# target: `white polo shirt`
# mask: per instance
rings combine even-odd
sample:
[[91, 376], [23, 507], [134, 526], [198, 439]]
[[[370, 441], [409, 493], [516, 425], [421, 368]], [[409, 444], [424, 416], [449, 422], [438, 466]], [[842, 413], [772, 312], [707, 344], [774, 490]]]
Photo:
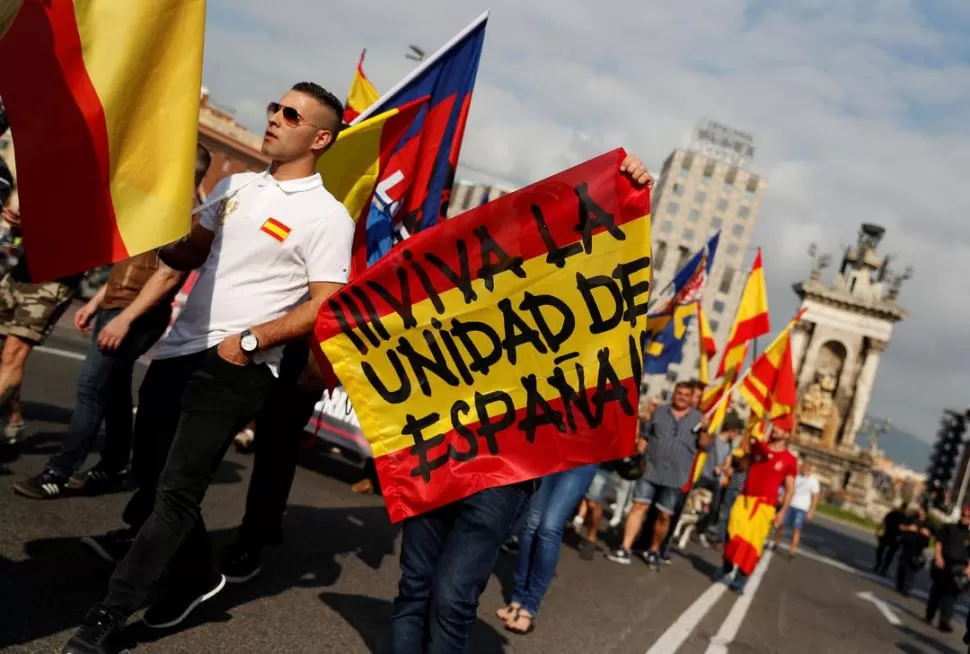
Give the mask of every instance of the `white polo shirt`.
[[[227, 337], [283, 316], [308, 299], [310, 282], [347, 283], [355, 225], [345, 207], [326, 190], [318, 174], [301, 179], [278, 182], [266, 171], [233, 175], [223, 180], [213, 189], [212, 197], [226, 197], [204, 211], [199, 224], [215, 233], [211, 251], [185, 304], [168, 334], [155, 348], [155, 358], [162, 359], [188, 355], [216, 346]], [[257, 353], [253, 361], [266, 364], [277, 375], [282, 348], [278, 346]]]

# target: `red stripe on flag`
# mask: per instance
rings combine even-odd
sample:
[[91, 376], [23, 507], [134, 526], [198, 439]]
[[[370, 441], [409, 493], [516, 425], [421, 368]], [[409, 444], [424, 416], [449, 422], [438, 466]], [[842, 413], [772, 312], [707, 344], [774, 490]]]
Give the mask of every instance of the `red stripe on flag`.
[[[7, 34], [0, 41], [0, 58], [8, 64], [0, 67], [0, 92], [16, 138], [18, 179], [25, 242], [31, 273], [39, 281], [70, 274], [128, 256], [117, 225], [110, 189], [110, 163], [107, 130], [101, 101], [85, 68], [73, 2], [25, 2]], [[29, 65], [11, 63], [28, 59]], [[58, 164], [66, 166], [53, 174]]]
[[[588, 429], [584, 417], [573, 407], [578, 433], [560, 433], [555, 426], [547, 424], [537, 428], [534, 444], [528, 442], [523, 431], [512, 426], [496, 435], [499, 456], [489, 456], [485, 439], [475, 436], [480, 455], [467, 461], [459, 462], [449, 458], [445, 464], [432, 472], [430, 483], [411, 473], [418, 460], [413, 454], [413, 448], [406, 448], [374, 459], [391, 521], [395, 522], [464, 498], [487, 488], [543, 476], [582, 465], [623, 458], [632, 455], [637, 418], [623, 414], [607, 405], [602, 426], [595, 433]], [[429, 454], [430, 458], [441, 455], [451, 446], [461, 453], [469, 451], [468, 440], [452, 430]], [[559, 449], [563, 454], [558, 458], [564, 463], [552, 470], [542, 456], [534, 456], [537, 448]], [[639, 382], [628, 378], [621, 383], [628, 397], [637, 398]], [[557, 398], [548, 404], [555, 411], [564, 412], [563, 399]], [[516, 411], [514, 426], [526, 416], [526, 408]], [[474, 432], [480, 425], [468, 423], [466, 427]], [[606, 433], [612, 435], [612, 442], [605, 442], [603, 437]], [[596, 388], [587, 390], [587, 397], [592, 397]]]

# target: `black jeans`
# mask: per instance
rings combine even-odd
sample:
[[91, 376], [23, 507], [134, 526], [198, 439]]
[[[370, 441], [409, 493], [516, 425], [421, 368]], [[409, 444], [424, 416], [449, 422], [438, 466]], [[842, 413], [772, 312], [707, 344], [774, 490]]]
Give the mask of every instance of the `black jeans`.
[[211, 574], [214, 564], [210, 543], [201, 514], [201, 504], [212, 478], [237, 432], [259, 412], [276, 380], [264, 365], [238, 366], [221, 359], [213, 348], [196, 354], [152, 362], [140, 390], [139, 412], [136, 419], [134, 473], [139, 486], [125, 510], [125, 520], [139, 531], [127, 556], [120, 562], [111, 578], [104, 605], [127, 617], [141, 607], [154, 583], [169, 569], [173, 582], [192, 582]]
[[390, 627], [390, 654], [460, 654], [467, 650], [476, 620], [479, 599], [486, 586], [503, 542], [526, 507], [536, 487], [536, 481], [488, 489], [430, 512], [405, 520], [403, 524], [400, 560], [402, 573], [392, 611]]
[[955, 579], [953, 571], [955, 566], [962, 575], [964, 565], [951, 565], [948, 561], [943, 569], [938, 569], [934, 563], [931, 568], [931, 585], [926, 608], [926, 620], [931, 622], [939, 611], [939, 623], [941, 627], [949, 626], [953, 616], [956, 601], [960, 594], [960, 590]]
[[884, 576], [887, 575], [890, 567], [899, 547], [898, 538], [880, 538], [876, 550], [876, 556], [875, 571], [879, 574]]
[[900, 555], [897, 564], [897, 574], [896, 587], [899, 592], [905, 595], [909, 593], [912, 578], [917, 569], [914, 564], [915, 560], [920, 556], [922, 549], [916, 549], [903, 546], [900, 549]]
[[279, 381], [256, 420], [253, 469], [247, 495], [245, 513], [240, 530], [240, 539], [247, 547], [254, 548], [280, 544], [283, 538], [282, 521], [295, 473], [301, 443], [307, 438], [304, 428], [312, 416], [317, 402], [321, 399], [322, 391], [303, 388], [298, 383], [308, 361], [309, 347], [305, 340], [285, 346]]
[[92, 449], [103, 421], [105, 426], [106, 436], [98, 467], [108, 472], [119, 473], [128, 467], [132, 442], [132, 379], [135, 362], [152, 347], [165, 331], [170, 315], [168, 311], [154, 311], [133, 322], [118, 349], [112, 352], [103, 352], [97, 344], [98, 337], [104, 327], [121, 313], [123, 309], [101, 309], [95, 319], [92, 337], [77, 383], [77, 400], [68, 431], [59, 451], [48, 460], [45, 469], [64, 479], [79, 470]]

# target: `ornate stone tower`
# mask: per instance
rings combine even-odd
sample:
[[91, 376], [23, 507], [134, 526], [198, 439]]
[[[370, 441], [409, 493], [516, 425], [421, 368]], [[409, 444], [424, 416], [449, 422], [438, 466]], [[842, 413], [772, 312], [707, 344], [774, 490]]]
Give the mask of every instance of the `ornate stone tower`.
[[866, 472], [872, 466], [867, 452], [856, 447], [856, 436], [864, 420], [882, 353], [891, 338], [894, 324], [906, 317], [906, 312], [897, 302], [900, 286], [913, 275], [911, 268], [897, 276], [889, 269], [890, 257], [880, 255], [877, 250], [885, 230], [878, 225], [862, 224], [856, 245], [845, 250], [839, 270], [829, 285], [822, 280], [822, 271], [831, 263], [831, 256], [818, 254], [814, 243], [808, 251], [815, 261], [810, 279], [793, 286], [806, 311], [793, 336], [792, 355], [798, 381], [799, 397], [798, 430], [794, 441], [805, 454], [813, 451], [821, 472], [827, 476], [828, 486], [854, 495], [864, 495], [869, 483], [854, 472]]

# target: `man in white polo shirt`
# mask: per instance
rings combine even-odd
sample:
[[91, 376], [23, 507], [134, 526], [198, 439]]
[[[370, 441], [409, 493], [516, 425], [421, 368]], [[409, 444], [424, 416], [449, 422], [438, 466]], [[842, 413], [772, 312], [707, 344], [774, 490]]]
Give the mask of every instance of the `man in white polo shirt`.
[[336, 138], [342, 119], [342, 102], [318, 85], [303, 81], [268, 106], [268, 123], [261, 151], [273, 158], [268, 172], [233, 175], [216, 186], [211, 197], [224, 199], [208, 209], [187, 237], [160, 250], [161, 259], [175, 270], [199, 269], [199, 278], [170, 333], [160, 342], [141, 388], [135, 431], [134, 474], [139, 487], [126, 508], [124, 519], [132, 528], [86, 541], [104, 558], [118, 561], [106, 599], [89, 610], [80, 629], [62, 651], [66, 654], [109, 654], [117, 651], [116, 636], [132, 613], [140, 609], [156, 581], [165, 573], [170, 582], [142, 618], [148, 627], [167, 628], [182, 622], [194, 608], [223, 589], [226, 580], [216, 570], [200, 507], [208, 486], [235, 434], [259, 412], [277, 377], [283, 344], [309, 336], [321, 303], [348, 280], [354, 224], [346, 210], [324, 187], [315, 170], [317, 161]]
[[806, 521], [812, 520], [820, 498], [820, 483], [813, 475], [814, 469], [810, 463], [803, 461], [794, 484], [794, 489], [788, 510], [785, 516], [783, 526], [776, 528], [774, 538], [774, 547], [780, 545], [785, 527], [791, 529], [791, 543], [789, 551], [789, 560], [794, 559], [800, 542], [800, 535]]

